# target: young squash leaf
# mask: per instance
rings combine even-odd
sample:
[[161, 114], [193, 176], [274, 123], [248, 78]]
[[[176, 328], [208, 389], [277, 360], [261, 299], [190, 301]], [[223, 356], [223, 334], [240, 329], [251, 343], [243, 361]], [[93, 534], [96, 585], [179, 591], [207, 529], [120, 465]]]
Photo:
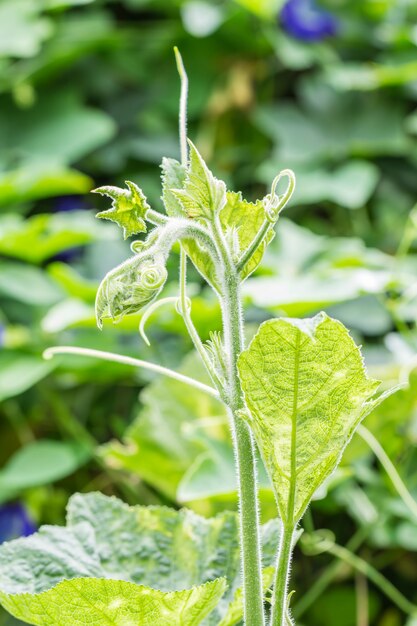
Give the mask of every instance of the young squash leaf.
[[380, 383], [367, 376], [360, 351], [343, 325], [321, 313], [313, 318], [304, 320], [284, 319], [271, 320], [263, 324], [247, 350], [239, 357], [239, 369], [242, 385], [250, 415], [249, 419], [266, 466], [270, 474], [275, 490], [281, 518], [285, 524], [293, 525], [301, 518], [316, 490], [337, 466], [343, 451], [360, 422], [386, 395], [371, 400]]
[[147, 202], [146, 198], [141, 189], [134, 182], [126, 181], [127, 190], [112, 186], [105, 186], [97, 188], [92, 192], [108, 196], [113, 200], [111, 209], [106, 210], [98, 213], [96, 217], [113, 221], [119, 225], [123, 230], [124, 240], [130, 236], [146, 231], [145, 216], [150, 207]]
[[226, 187], [224, 182], [215, 178], [207, 166], [197, 149], [191, 141], [189, 141], [190, 151], [189, 164], [187, 169], [184, 183], [181, 189], [172, 189], [172, 194], [177, 198], [181, 205], [184, 213], [189, 217], [194, 218], [205, 219], [212, 221], [217, 214], [221, 211], [226, 202]]
[[[236, 253], [243, 253], [249, 247], [265, 220], [265, 210], [263, 202], [259, 200], [254, 204], [243, 199], [241, 193], [226, 191], [223, 206], [219, 214], [221, 227], [226, 237], [231, 233], [236, 233]], [[180, 188], [186, 185], [186, 170], [177, 160], [165, 158], [162, 163], [162, 187], [163, 191], [162, 198], [168, 216], [177, 217], [187, 215], [176, 188]], [[220, 293], [221, 289], [214, 264], [208, 253], [195, 240], [185, 240], [182, 245], [197, 269], [209, 284]], [[274, 236], [274, 229], [272, 223], [266, 235], [241, 271], [242, 280], [248, 277], [258, 266], [261, 261], [266, 248]]]
[[[187, 510], [176, 511], [165, 507], [128, 506], [119, 500], [96, 493], [73, 496], [68, 505], [67, 527], [43, 527], [36, 535], [4, 544], [0, 548], [0, 601], [7, 610], [20, 619], [43, 626], [64, 624], [104, 626], [109, 623], [118, 625], [139, 624], [193, 626], [201, 623], [205, 626], [214, 626], [227, 617], [227, 624], [234, 624], [229, 609], [239, 622], [243, 614], [243, 606], [239, 605], [240, 569], [237, 514], [226, 512], [211, 519], [205, 519]], [[263, 526], [266, 567], [272, 563], [279, 539], [276, 520]]]

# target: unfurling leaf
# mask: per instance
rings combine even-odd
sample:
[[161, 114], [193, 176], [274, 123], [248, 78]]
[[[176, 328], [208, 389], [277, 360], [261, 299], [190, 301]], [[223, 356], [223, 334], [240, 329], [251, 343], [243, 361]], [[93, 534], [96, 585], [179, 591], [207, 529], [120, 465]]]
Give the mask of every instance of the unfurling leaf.
[[[227, 202], [220, 215], [220, 219], [224, 230], [233, 229], [237, 232], [238, 245], [240, 253], [244, 253], [253, 241], [265, 220], [265, 211], [263, 201], [259, 200], [255, 203], [249, 202], [242, 198], [242, 194], [234, 192], [227, 192]], [[266, 248], [275, 235], [272, 223], [265, 236], [244, 267], [242, 268], [241, 275], [242, 280], [248, 277], [258, 266], [262, 259]]]
[[158, 229], [155, 229], [141, 247], [140, 253], [124, 262], [106, 275], [99, 287], [96, 298], [96, 314], [97, 324], [101, 327], [103, 318], [111, 318], [117, 320], [128, 314], [136, 313], [155, 298], [160, 293], [167, 279], [166, 260], [166, 254], [158, 245]]
[[192, 142], [189, 142], [190, 148], [190, 157], [183, 189], [171, 189], [172, 193], [179, 201], [186, 215], [192, 218], [203, 218], [211, 220], [221, 211], [226, 202], [226, 187], [224, 182], [215, 178]]
[[142, 232], [146, 232], [145, 216], [150, 207], [141, 189], [134, 183], [126, 180], [127, 190], [112, 186], [103, 186], [96, 189], [92, 192], [108, 196], [113, 200], [111, 208], [105, 211], [99, 212], [96, 217], [110, 220], [117, 223], [123, 230], [123, 234], [125, 239], [131, 236]]
[[[36, 535], [4, 544], [0, 547], [0, 603], [11, 613], [20, 619], [41, 626], [129, 625], [154, 626], [214, 626], [227, 617], [227, 625], [235, 624], [230, 613], [239, 621], [243, 613], [240, 588], [240, 569], [237, 513], [225, 512], [211, 519], [205, 519], [185, 509], [178, 511], [164, 507], [129, 506], [115, 498], [93, 493], [73, 496], [68, 505], [67, 527], [43, 527]], [[274, 520], [263, 527], [264, 557], [267, 565], [271, 565], [278, 541], [278, 524]]]
[[336, 467], [346, 446], [360, 422], [375, 406], [378, 400], [370, 400], [380, 384], [367, 376], [360, 351], [343, 325], [322, 313], [311, 319], [302, 320], [284, 319], [271, 320], [263, 324], [248, 348], [239, 358], [239, 371], [245, 397], [251, 416], [250, 421], [262, 455], [273, 482], [281, 518], [285, 524], [294, 524], [300, 519], [317, 489]]

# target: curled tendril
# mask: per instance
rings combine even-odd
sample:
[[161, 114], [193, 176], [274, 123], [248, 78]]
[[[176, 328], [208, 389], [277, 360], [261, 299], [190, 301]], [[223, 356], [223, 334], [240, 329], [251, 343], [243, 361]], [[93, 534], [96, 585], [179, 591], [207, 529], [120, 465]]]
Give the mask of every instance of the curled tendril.
[[98, 326], [102, 328], [102, 319], [109, 318], [120, 320], [127, 314], [137, 313], [147, 304], [151, 302], [161, 291], [167, 279], [167, 271], [165, 265], [165, 256], [153, 247], [145, 250], [136, 256], [126, 261], [106, 275], [98, 290], [96, 300], [96, 315]]
[[[266, 218], [273, 224], [277, 221], [279, 213], [282, 211], [290, 199], [295, 189], [295, 176], [293, 171], [289, 169], [284, 169], [274, 179], [271, 187], [271, 191], [263, 200]], [[288, 177], [288, 184], [285, 192], [282, 196], [276, 195], [276, 189], [278, 184], [283, 177]]]

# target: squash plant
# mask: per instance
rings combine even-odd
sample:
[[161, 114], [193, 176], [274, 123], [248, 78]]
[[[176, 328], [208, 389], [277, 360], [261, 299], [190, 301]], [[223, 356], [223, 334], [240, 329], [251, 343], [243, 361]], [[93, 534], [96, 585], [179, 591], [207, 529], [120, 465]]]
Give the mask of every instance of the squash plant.
[[[180, 106], [181, 161], [165, 158], [162, 164], [162, 198], [165, 214], [152, 210], [139, 186], [129, 181], [126, 189], [108, 186], [94, 190], [111, 198], [112, 206], [97, 217], [112, 220], [122, 228], [125, 238], [150, 230], [145, 240], [132, 243], [132, 256], [107, 274], [97, 292], [96, 312], [99, 328], [106, 317], [115, 320], [146, 307], [140, 329], [146, 341], [145, 322], [156, 307], [174, 302], [212, 382], [210, 386], [158, 365], [113, 354], [67, 347], [49, 350], [49, 354], [71, 352], [129, 363], [148, 368], [180, 380], [220, 399], [227, 408], [234, 443], [239, 496], [239, 513], [224, 513], [206, 520], [187, 510], [177, 511], [162, 507], [129, 507], [118, 500], [98, 494], [76, 495], [69, 501], [67, 527], [43, 527], [36, 535], [4, 544], [0, 549], [0, 601], [11, 614], [30, 624], [49, 625], [204, 625], [231, 626], [243, 622], [247, 626], [266, 626], [265, 597], [272, 586], [270, 626], [292, 625], [289, 584], [291, 557], [299, 523], [314, 494], [334, 470], [359, 423], [385, 396], [374, 397], [380, 383], [367, 376], [361, 354], [343, 324], [321, 313], [310, 319], [273, 319], [263, 323], [247, 348], [240, 290], [242, 282], [257, 268], [274, 233], [274, 228], [296, 185], [293, 171], [283, 169], [273, 181], [270, 193], [256, 202], [249, 202], [214, 176], [193, 143], [186, 138], [187, 79], [180, 54], [175, 52], [182, 83]], [[202, 342], [192, 320], [192, 303], [187, 295], [187, 262], [191, 262], [219, 298], [223, 323], [222, 333], [213, 333], [207, 344]], [[257, 444], [275, 492], [279, 519], [260, 527], [255, 456]], [[157, 300], [167, 278], [166, 262], [176, 241], [180, 243], [179, 297]], [[287, 189], [279, 193], [278, 186], [285, 180]]]

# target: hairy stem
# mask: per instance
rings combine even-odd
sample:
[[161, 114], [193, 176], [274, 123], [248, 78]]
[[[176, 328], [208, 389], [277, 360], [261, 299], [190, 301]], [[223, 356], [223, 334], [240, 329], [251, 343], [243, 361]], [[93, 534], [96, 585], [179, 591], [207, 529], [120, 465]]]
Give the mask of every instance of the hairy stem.
[[239, 413], [245, 408], [243, 400], [237, 366], [237, 358], [244, 348], [242, 308], [239, 289], [239, 277], [219, 233], [217, 238], [218, 246], [223, 253], [224, 265], [222, 305], [225, 351], [228, 356], [229, 376], [227, 393], [234, 440], [239, 495], [240, 529], [244, 599], [244, 610], [245, 626], [262, 626], [266, 623], [264, 616], [258, 502], [257, 483], [253, 436]]
[[290, 525], [282, 525], [280, 544], [279, 548], [275, 576], [274, 591], [271, 622], [271, 626], [286, 626], [290, 623], [287, 614], [288, 581], [289, 581], [293, 542], [294, 538], [295, 526]]
[[182, 316], [189, 335], [193, 343], [195, 348], [201, 359], [213, 383], [218, 387], [218, 378], [212, 362], [191, 319], [190, 310], [191, 306], [186, 294], [187, 255], [181, 246], [180, 259], [180, 312]]

